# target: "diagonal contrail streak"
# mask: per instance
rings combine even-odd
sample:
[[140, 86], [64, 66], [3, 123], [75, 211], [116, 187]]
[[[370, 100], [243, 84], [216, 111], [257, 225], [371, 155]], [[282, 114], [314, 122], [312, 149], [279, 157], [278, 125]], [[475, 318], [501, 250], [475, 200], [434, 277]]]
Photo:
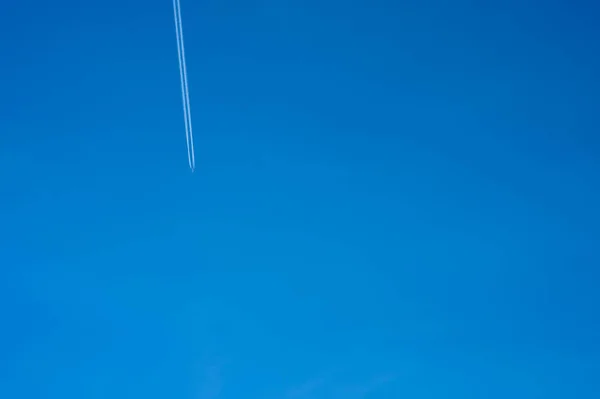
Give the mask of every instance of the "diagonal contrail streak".
[[185, 85], [185, 89], [187, 106], [187, 111], [189, 130], [189, 142], [192, 165], [192, 170], [195, 169], [195, 155], [193, 134], [191, 112], [188, 83], [187, 74], [187, 65], [185, 55], [185, 51], [183, 31], [182, 25], [181, 10], [180, 0], [176, 0], [177, 4], [179, 27], [181, 46], [181, 50], [183, 65], [183, 73]]
[[192, 168], [192, 164], [191, 157], [189, 149], [189, 136], [188, 117], [188, 113], [185, 92], [185, 86], [183, 70], [182, 54], [181, 53], [180, 39], [179, 24], [177, 14], [177, 5], [176, 0], [173, 0], [173, 5], [174, 13], [177, 44], [178, 58], [180, 74], [181, 86], [182, 101], [184, 116], [185, 130], [188, 161], [190, 168]]
[[187, 72], [185, 56], [185, 51], [181, 15], [181, 8], [179, 0], [173, 0], [174, 15], [179, 63], [182, 97], [186, 135], [186, 140], [188, 155], [188, 163], [193, 172], [195, 168], [195, 163], [193, 134], [188, 86], [187, 77]]

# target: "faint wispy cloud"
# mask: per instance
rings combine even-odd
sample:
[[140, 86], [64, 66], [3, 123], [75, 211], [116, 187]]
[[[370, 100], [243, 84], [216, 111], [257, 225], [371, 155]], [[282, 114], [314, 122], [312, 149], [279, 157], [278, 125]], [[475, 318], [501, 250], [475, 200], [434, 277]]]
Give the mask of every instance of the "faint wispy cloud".
[[285, 395], [285, 399], [303, 399], [308, 397], [321, 387], [325, 385], [326, 381], [326, 377], [318, 377], [309, 380], [297, 386], [291, 388]]
[[332, 378], [331, 372], [325, 375], [317, 376], [289, 389], [282, 398], [287, 399], [312, 399], [316, 398], [347, 399], [367, 399], [370, 395], [386, 385], [393, 382], [397, 379], [397, 375], [392, 373], [380, 374], [362, 383], [355, 383], [357, 384], [348, 383], [346, 378], [341, 378], [347, 382], [340, 381], [341, 375], [336, 378]]
[[199, 395], [199, 399], [217, 399], [220, 395], [223, 383], [222, 380], [222, 373], [223, 363], [216, 363], [205, 368], [200, 389]]
[[397, 377], [393, 374], [382, 374], [362, 384], [358, 384], [354, 385], [346, 386], [339, 390], [338, 397], [346, 399], [361, 399], [365, 398], [385, 385], [394, 381]]

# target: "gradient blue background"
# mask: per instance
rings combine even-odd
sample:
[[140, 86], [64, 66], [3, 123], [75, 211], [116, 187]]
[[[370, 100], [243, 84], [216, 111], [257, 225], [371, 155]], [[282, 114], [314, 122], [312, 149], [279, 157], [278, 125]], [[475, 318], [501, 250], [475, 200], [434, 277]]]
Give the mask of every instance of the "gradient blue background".
[[289, 0], [182, 0], [198, 167], [190, 174], [187, 163], [171, 2], [167, 0], [40, 1], [26, 0], [1, 3], [0, 21], [0, 398], [356, 399], [411, 398], [600, 398], [600, 245], [600, 25], [600, 7], [591, 1]]

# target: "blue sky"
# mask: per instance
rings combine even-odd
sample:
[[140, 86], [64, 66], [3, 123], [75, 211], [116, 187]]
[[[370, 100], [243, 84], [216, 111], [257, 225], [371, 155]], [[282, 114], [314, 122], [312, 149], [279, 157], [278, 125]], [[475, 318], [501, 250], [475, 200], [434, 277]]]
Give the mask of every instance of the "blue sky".
[[197, 173], [190, 173], [187, 163], [171, 2], [166, 0], [45, 1], [27, 0], [0, 5], [0, 73], [0, 398], [348, 399], [425, 398], [600, 398], [599, 240], [600, 236], [600, 75], [600, 9], [590, 1], [503, 2], [354, 0], [181, 0], [196, 144]]

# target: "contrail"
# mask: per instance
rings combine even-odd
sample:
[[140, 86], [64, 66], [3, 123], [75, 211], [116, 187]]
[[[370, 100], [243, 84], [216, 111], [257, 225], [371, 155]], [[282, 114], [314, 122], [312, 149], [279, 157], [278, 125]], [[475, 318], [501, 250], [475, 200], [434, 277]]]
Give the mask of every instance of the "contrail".
[[188, 154], [188, 162], [191, 169], [192, 165], [191, 157], [189, 149], [189, 136], [188, 117], [188, 113], [185, 92], [185, 86], [183, 70], [182, 54], [181, 53], [180, 40], [179, 25], [177, 15], [177, 8], [176, 0], [173, 0], [173, 4], [175, 19], [175, 23], [177, 44], [178, 58], [181, 84], [182, 102], [184, 114], [185, 131], [186, 137], [186, 142]]
[[177, 44], [181, 85], [182, 97], [186, 135], [186, 140], [188, 155], [188, 160], [191, 170], [194, 171], [195, 167], [194, 145], [193, 140], [193, 133], [191, 115], [188, 84], [187, 79], [187, 72], [185, 56], [185, 51], [181, 15], [181, 8], [179, 0], [173, 0], [174, 17], [175, 23]]
[[181, 9], [180, 0], [176, 0], [177, 6], [178, 17], [179, 27], [179, 34], [181, 46], [181, 59], [183, 67], [183, 76], [185, 84], [185, 92], [187, 107], [187, 113], [189, 129], [189, 152], [191, 155], [192, 172], [195, 168], [195, 156], [192, 123], [190, 103], [188, 83], [187, 76], [187, 71], [185, 55], [185, 50], [183, 33], [181, 13]]

